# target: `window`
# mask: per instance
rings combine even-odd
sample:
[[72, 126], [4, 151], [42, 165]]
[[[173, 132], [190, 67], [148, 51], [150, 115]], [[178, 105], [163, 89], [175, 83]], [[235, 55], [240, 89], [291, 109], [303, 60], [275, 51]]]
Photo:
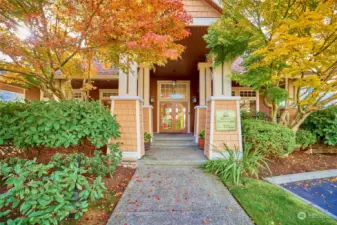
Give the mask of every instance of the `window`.
[[118, 96], [118, 89], [99, 89], [99, 94], [100, 92], [99, 98], [101, 103], [110, 111], [111, 105], [111, 101], [110, 97], [113, 96]]
[[237, 88], [233, 87], [232, 90], [232, 96], [240, 96], [241, 98], [240, 103], [240, 107], [241, 111], [254, 112], [259, 111], [259, 97], [258, 92], [255, 91], [250, 88], [246, 88], [238, 87]]
[[162, 83], [160, 86], [160, 98], [163, 99], [184, 99], [188, 98], [188, 87], [187, 83], [175, 83], [177, 84], [169, 83]]
[[73, 93], [73, 98], [79, 100], [83, 100], [83, 96], [81, 90], [77, 89], [75, 90], [74, 88]]

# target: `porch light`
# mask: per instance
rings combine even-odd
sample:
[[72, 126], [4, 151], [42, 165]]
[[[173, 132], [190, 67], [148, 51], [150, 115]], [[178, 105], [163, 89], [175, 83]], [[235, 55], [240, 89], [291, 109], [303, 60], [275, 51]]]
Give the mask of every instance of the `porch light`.
[[154, 96], [151, 96], [150, 98], [150, 102], [153, 103], [154, 103]]
[[195, 96], [193, 96], [193, 103], [197, 103], [197, 97]]
[[177, 86], [176, 85], [176, 80], [173, 80], [172, 83], [173, 87]]

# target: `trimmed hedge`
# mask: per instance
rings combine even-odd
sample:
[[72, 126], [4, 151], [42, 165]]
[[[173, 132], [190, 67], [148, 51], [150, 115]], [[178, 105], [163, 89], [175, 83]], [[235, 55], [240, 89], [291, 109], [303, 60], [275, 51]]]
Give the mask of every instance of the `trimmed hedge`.
[[22, 103], [8, 103], [0, 102], [0, 145], [5, 145], [12, 144], [18, 148], [26, 149], [30, 147], [38, 147], [42, 146], [55, 148], [60, 147], [68, 147], [71, 145], [78, 145], [81, 140], [88, 139], [97, 149], [108, 143], [109, 138], [113, 137], [115, 138], [119, 137], [119, 125], [114, 117], [107, 111], [103, 105], [98, 102], [93, 102], [73, 100], [63, 100], [61, 101], [52, 101], [44, 102], [38, 101]]
[[334, 107], [330, 107], [324, 110], [315, 112], [310, 115], [304, 122], [301, 127], [302, 129], [307, 130], [311, 132], [315, 135], [316, 135], [318, 139], [324, 142], [324, 144], [331, 145], [331, 146], [336, 145], [337, 145], [337, 108], [335, 105]]
[[273, 155], [284, 156], [290, 154], [294, 149], [296, 141], [295, 142], [296, 136], [292, 130], [282, 125], [270, 122], [267, 122], [259, 120], [242, 120], [242, 130], [243, 134], [244, 142], [251, 143], [254, 150], [260, 151], [265, 154], [269, 154]]

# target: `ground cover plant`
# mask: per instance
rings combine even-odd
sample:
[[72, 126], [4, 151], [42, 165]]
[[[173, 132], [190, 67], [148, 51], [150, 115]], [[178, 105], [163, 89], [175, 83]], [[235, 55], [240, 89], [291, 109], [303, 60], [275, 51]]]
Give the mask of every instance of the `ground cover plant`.
[[296, 144], [301, 146], [301, 148], [305, 148], [309, 147], [317, 142], [317, 138], [316, 135], [311, 132], [307, 130], [303, 130], [301, 129], [297, 131], [296, 136]]

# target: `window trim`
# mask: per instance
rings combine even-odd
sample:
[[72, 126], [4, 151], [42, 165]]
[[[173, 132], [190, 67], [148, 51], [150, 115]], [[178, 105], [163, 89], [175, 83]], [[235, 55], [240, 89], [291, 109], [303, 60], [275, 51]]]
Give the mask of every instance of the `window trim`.
[[[232, 93], [233, 91], [235, 95], [233, 96], [240, 96], [240, 91], [254, 91], [252, 88], [248, 87], [232, 87]], [[256, 92], [256, 96], [254, 97], [241, 97], [241, 99], [254, 99], [255, 97], [256, 103], [256, 112], [259, 112], [260, 110], [260, 104], [259, 91], [255, 91]]]
[[103, 97], [103, 94], [106, 93], [113, 93], [118, 95], [118, 89], [99, 89], [99, 101], [102, 102], [104, 100], [108, 100], [110, 99], [110, 95], [109, 97]]

